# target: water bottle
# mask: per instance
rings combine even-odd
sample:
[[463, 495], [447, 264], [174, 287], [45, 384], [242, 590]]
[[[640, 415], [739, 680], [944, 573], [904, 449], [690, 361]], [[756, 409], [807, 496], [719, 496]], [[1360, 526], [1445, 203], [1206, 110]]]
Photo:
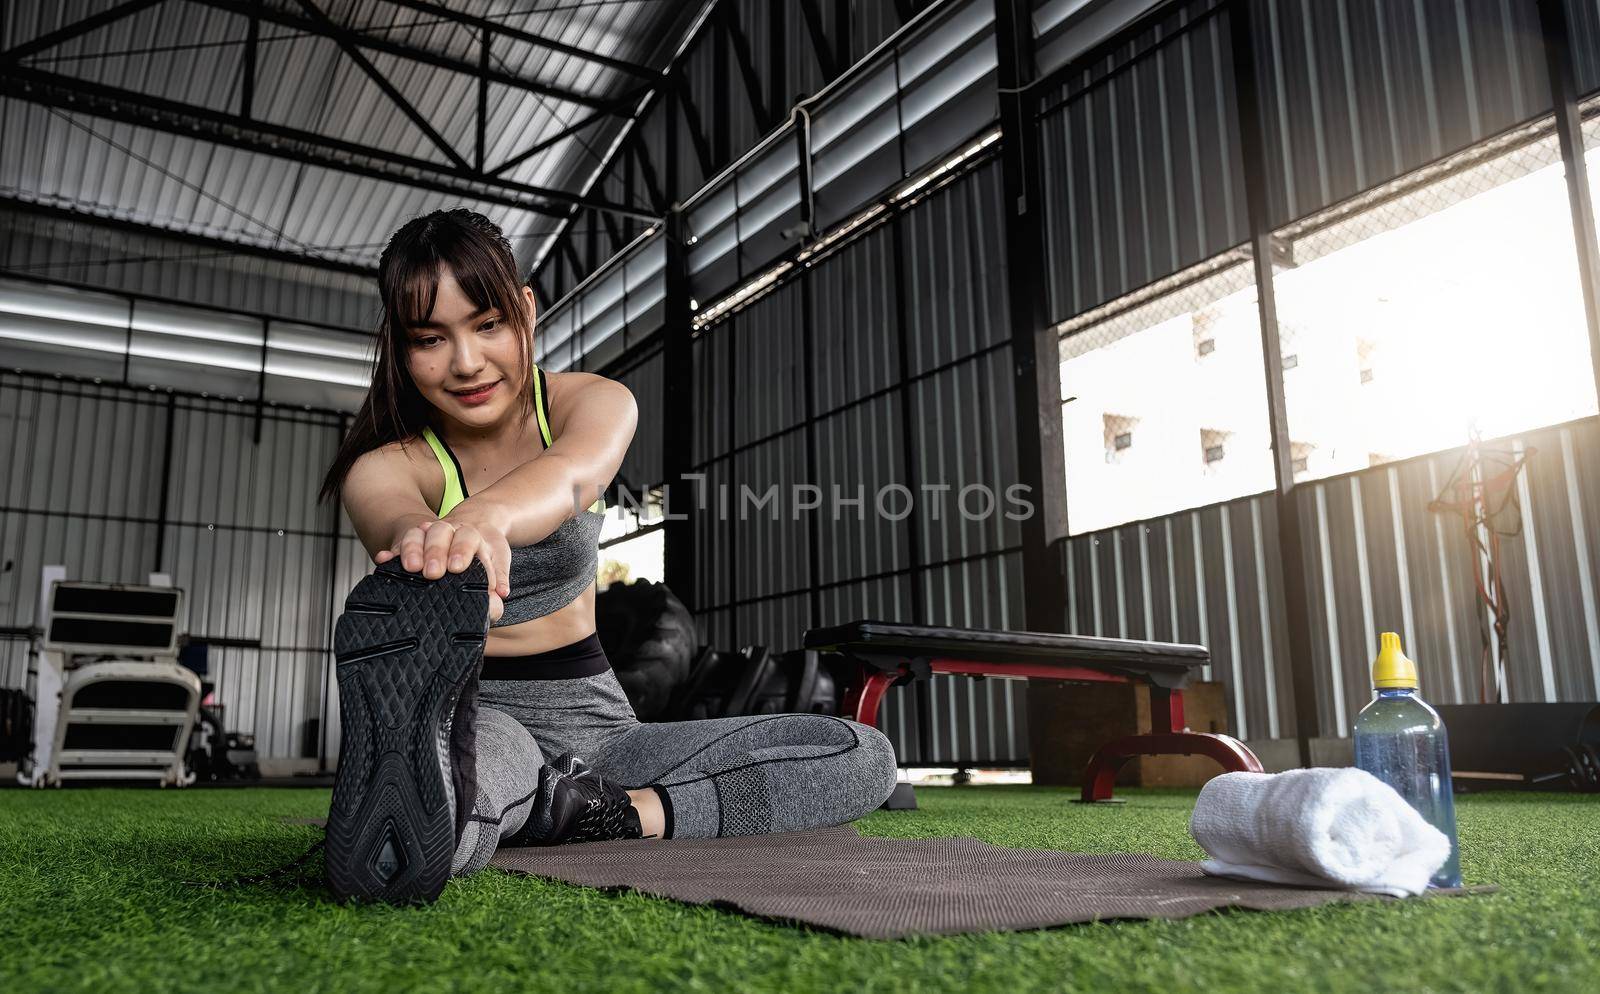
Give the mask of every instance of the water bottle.
[[1402, 653], [1399, 635], [1387, 631], [1381, 635], [1379, 652], [1372, 669], [1376, 697], [1360, 711], [1354, 726], [1355, 765], [1393, 787], [1423, 817], [1447, 836], [1450, 843], [1450, 856], [1430, 881], [1434, 887], [1457, 887], [1461, 883], [1447, 734], [1439, 714], [1419, 697], [1416, 665]]

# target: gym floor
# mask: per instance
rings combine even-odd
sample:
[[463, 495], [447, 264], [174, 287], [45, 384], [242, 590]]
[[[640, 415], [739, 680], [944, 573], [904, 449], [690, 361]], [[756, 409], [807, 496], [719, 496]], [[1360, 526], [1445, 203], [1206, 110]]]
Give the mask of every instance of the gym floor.
[[[437, 904], [423, 909], [339, 905], [317, 883], [261, 885], [220, 892], [183, 884], [279, 865], [306, 850], [321, 830], [284, 821], [325, 815], [329, 793], [317, 789], [157, 790], [109, 789], [0, 792], [0, 914], [9, 940], [0, 949], [0, 992], [204, 991], [208, 994], [436, 991], [773, 991], [1199, 991], [1592, 991], [1600, 969], [1600, 796], [1492, 792], [1458, 799], [1466, 882], [1500, 887], [1490, 895], [1332, 906], [1292, 913], [1227, 912], [1176, 921], [1117, 922], [1040, 931], [880, 942], [848, 938], [630, 893], [610, 893], [490, 871], [450, 884]], [[865, 834], [900, 836], [971, 835], [997, 844], [1097, 852], [1142, 851], [1184, 860], [1202, 856], [1185, 830], [1195, 791], [1126, 790], [1127, 805], [1087, 808], [1066, 803], [1073, 789], [983, 786], [921, 789], [916, 812], [878, 812], [858, 824]]]

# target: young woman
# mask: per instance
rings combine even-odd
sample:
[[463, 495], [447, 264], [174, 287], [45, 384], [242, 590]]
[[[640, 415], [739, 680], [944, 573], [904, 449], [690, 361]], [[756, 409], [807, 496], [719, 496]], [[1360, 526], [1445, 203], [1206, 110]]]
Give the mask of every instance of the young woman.
[[344, 743], [328, 821], [326, 858], [330, 885], [339, 896], [431, 901], [450, 877], [483, 868], [499, 844], [554, 844], [605, 839], [751, 835], [839, 824], [876, 809], [892, 791], [897, 766], [890, 742], [876, 730], [838, 717], [799, 714], [643, 724], [638, 722], [595, 635], [594, 584], [603, 504], [598, 498], [618, 470], [636, 426], [637, 410], [627, 387], [594, 374], [544, 371], [531, 361], [535, 309], [532, 292], [519, 277], [508, 241], [484, 216], [459, 208], [414, 219], [394, 233], [380, 260], [382, 310], [373, 383], [324, 481], [323, 499], [337, 494], [378, 568], [352, 591], [335, 631]]

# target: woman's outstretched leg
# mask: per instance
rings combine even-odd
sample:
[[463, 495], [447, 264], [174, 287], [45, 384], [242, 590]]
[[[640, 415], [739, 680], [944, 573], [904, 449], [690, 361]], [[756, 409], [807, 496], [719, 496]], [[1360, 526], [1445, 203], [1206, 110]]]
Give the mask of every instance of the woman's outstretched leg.
[[473, 797], [470, 729], [487, 623], [488, 600], [486, 571], [476, 561], [464, 572], [430, 581], [390, 560], [355, 585], [335, 626], [336, 675], [340, 697], [341, 754], [328, 817], [325, 848], [327, 879], [336, 896], [404, 902], [434, 900], [451, 875], [453, 855], [467, 812], [456, 805], [456, 796]]
[[632, 789], [660, 785], [668, 838], [752, 835], [836, 825], [859, 818], [880, 806], [892, 792], [898, 771], [892, 743], [876, 729], [838, 717], [807, 714], [783, 714], [635, 725], [610, 740], [591, 760], [595, 769]]
[[498, 709], [479, 706], [476, 721], [476, 790], [452, 863], [452, 873], [457, 876], [471, 874], [485, 867], [501, 841], [513, 835], [526, 823], [538, 784], [539, 770], [545, 761], [535, 740], [518, 721]]

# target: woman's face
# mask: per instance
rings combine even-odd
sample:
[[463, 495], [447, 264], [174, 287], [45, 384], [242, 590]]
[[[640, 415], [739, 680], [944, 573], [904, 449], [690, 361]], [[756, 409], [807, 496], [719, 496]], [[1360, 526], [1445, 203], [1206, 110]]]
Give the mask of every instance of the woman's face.
[[[463, 292], [447, 266], [441, 270], [434, 307], [425, 323], [405, 328], [407, 364], [412, 377], [421, 394], [444, 414], [470, 427], [483, 428], [496, 424], [514, 408], [523, 376], [515, 327], [497, 308], [482, 312]], [[530, 327], [534, 308], [532, 291], [522, 287]]]

